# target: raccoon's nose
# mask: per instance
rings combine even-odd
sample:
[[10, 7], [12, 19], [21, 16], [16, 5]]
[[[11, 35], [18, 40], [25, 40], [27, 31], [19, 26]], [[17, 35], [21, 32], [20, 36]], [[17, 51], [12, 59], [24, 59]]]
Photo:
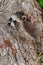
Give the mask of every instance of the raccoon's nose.
[[11, 24], [11, 22], [9, 22], [8, 25], [9, 27]]

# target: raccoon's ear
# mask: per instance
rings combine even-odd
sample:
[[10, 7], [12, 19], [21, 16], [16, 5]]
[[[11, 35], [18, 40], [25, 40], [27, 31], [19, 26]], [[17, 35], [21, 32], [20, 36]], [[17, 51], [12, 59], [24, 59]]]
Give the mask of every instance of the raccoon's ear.
[[12, 18], [10, 18], [9, 21], [12, 21]]

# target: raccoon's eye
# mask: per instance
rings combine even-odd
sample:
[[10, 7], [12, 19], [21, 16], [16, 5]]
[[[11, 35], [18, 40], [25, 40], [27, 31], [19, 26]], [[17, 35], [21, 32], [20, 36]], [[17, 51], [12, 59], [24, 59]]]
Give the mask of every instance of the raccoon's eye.
[[12, 21], [12, 18], [10, 18], [9, 21]]

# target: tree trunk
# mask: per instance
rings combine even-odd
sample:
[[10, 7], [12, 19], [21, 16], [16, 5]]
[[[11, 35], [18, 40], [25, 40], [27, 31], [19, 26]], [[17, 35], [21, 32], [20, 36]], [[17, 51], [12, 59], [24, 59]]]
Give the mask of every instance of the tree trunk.
[[[41, 16], [42, 12], [41, 9], [39, 5], [36, 0], [0, 0], [0, 65], [43, 65], [43, 29], [42, 14]], [[14, 20], [14, 26], [10, 26], [8, 25], [9, 21], [9, 20], [12, 16], [15, 21], [16, 19], [16, 23]]]

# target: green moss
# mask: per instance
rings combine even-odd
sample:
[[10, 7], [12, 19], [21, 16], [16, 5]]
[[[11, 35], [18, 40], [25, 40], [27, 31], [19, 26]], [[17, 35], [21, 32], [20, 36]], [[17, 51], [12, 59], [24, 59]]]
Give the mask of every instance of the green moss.
[[43, 9], [43, 0], [37, 0], [41, 8]]

